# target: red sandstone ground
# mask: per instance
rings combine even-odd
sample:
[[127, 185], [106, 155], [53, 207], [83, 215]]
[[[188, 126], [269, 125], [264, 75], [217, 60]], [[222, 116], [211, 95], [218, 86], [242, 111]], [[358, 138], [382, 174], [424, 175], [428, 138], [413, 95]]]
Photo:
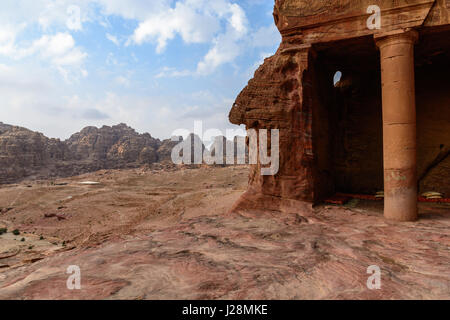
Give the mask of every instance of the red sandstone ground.
[[[381, 203], [353, 202], [345, 207], [319, 206], [311, 210], [301, 209], [287, 213], [264, 212], [227, 213], [246, 188], [248, 167], [231, 167], [173, 170], [175, 171], [143, 169], [102, 171], [73, 178], [0, 187], [0, 227], [7, 226], [9, 233], [0, 236], [0, 298], [5, 299], [416, 299], [450, 299], [450, 206], [437, 204], [420, 204], [421, 219], [414, 223], [394, 223], [383, 220]], [[382, 268], [382, 289], [373, 291], [366, 289], [367, 269], [372, 264]], [[81, 269], [81, 291], [69, 291], [66, 287], [68, 265], [78, 265]], [[99, 185], [90, 186], [78, 184], [84, 181], [97, 181]], [[16, 236], [9, 231], [17, 229], [22, 233]]]

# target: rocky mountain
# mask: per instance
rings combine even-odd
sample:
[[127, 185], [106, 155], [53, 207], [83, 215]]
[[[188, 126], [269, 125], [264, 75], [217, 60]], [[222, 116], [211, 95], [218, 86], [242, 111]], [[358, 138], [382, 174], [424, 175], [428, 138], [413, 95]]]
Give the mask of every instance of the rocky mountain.
[[[167, 140], [163, 140], [159, 147], [157, 151], [159, 161], [161, 162], [168, 161], [172, 161], [171, 158], [173, 148], [180, 143], [175, 141], [175, 142], [170, 139], [165, 139]], [[182, 141], [182, 137], [179, 137], [179, 141]]]
[[71, 158], [69, 150], [64, 142], [57, 139], [50, 139], [39, 133], [21, 127], [6, 125], [0, 122], [0, 183], [12, 183], [28, 176], [35, 174], [43, 169], [59, 161], [63, 162]]
[[95, 162], [106, 167], [120, 167], [130, 163], [145, 164], [149, 164], [159, 161], [157, 150], [161, 145], [161, 141], [151, 137], [149, 133], [139, 134], [133, 129], [124, 124], [110, 127], [106, 125], [99, 129], [95, 127], [87, 127], [78, 133], [71, 136], [66, 142], [67, 147], [73, 156], [73, 160]]
[[[177, 149], [182, 160], [184, 150], [190, 150], [191, 163], [194, 163], [194, 146], [198, 145], [205, 154], [215, 156], [215, 150], [219, 146], [218, 142], [223, 139], [223, 154], [225, 162], [227, 144], [236, 153], [238, 146], [236, 137], [234, 142], [228, 141], [223, 137], [216, 138], [216, 143], [211, 146], [212, 153], [207, 150], [199, 137], [192, 134], [185, 140], [179, 137], [179, 142], [175, 142], [170, 139], [162, 141], [153, 137], [148, 133], [140, 134], [125, 124], [121, 124], [113, 126], [93, 127], [87, 127], [74, 134], [68, 140], [50, 139], [42, 134], [25, 128], [0, 123], [0, 184], [15, 183], [25, 179], [43, 179], [72, 176], [104, 169], [115, 169], [130, 168], [157, 163], [173, 163], [171, 156], [175, 146], [179, 145]], [[236, 164], [238, 158], [234, 157]], [[245, 156], [248, 158], [248, 151]]]
[[25, 128], [0, 123], [0, 184], [14, 183], [27, 178], [33, 178], [37, 179], [46, 178], [71, 176], [102, 169], [116, 169], [139, 166], [158, 162], [169, 161], [172, 147], [176, 144], [170, 140], [161, 141], [154, 138], [148, 133], [140, 134], [123, 123], [112, 127], [105, 126], [101, 128], [87, 127], [75, 134], [65, 141], [45, 137], [42, 133], [34, 132]]

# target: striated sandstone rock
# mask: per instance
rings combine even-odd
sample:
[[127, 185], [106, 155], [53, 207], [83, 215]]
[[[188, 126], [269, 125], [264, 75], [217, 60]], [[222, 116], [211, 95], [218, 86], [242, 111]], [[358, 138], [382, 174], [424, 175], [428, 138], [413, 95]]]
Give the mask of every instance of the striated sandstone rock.
[[106, 167], [120, 167], [127, 163], [135, 162], [140, 163], [153, 163], [158, 161], [158, 156], [156, 151], [160, 145], [160, 141], [151, 137], [149, 133], [139, 134], [133, 129], [124, 124], [120, 124], [112, 127], [104, 126], [100, 129], [93, 127], [87, 127], [80, 132], [73, 135], [66, 141], [70, 151], [73, 153], [76, 160], [89, 160], [101, 163], [106, 163]]
[[0, 123], [0, 183], [12, 183], [25, 177], [36, 174], [42, 168], [50, 166], [58, 161], [64, 161], [70, 158], [70, 153], [66, 145], [58, 139], [49, 139], [40, 133], [34, 132], [24, 128], [7, 125]]
[[[206, 149], [200, 138], [192, 133], [186, 140], [179, 136], [179, 142], [169, 139], [162, 141], [154, 138], [148, 133], [140, 134], [123, 123], [112, 127], [105, 126], [101, 128], [87, 127], [74, 134], [67, 140], [49, 139], [42, 134], [26, 129], [0, 123], [0, 184], [5, 184], [18, 182], [26, 178], [43, 179], [73, 176], [104, 169], [117, 169], [151, 165], [157, 163], [173, 165], [172, 160], [172, 152], [175, 146], [178, 146], [179, 156], [183, 158], [183, 150], [190, 150], [190, 162], [195, 165], [195, 160], [199, 160], [198, 165], [203, 164], [203, 154]], [[235, 153], [242, 143], [238, 144], [236, 139], [246, 139], [242, 137], [235, 138], [234, 147]], [[196, 144], [198, 146], [200, 159], [193, 158]], [[234, 143], [227, 140], [228, 145]], [[249, 154], [246, 150], [246, 160]]]
[[307, 104], [302, 103], [306, 95], [301, 85], [307, 75], [303, 73], [308, 67], [308, 60], [307, 56], [300, 54], [294, 56], [285, 54], [278, 51], [275, 56], [266, 59], [264, 64], [257, 70], [253, 79], [249, 81], [248, 85], [238, 96], [230, 114], [230, 122], [238, 125], [245, 124], [248, 129], [280, 129], [280, 170], [277, 176], [260, 176], [260, 165], [252, 165], [249, 181], [249, 193], [244, 198], [251, 194], [274, 197], [282, 197], [310, 201], [314, 201], [313, 186], [313, 158], [311, 152], [311, 125], [312, 111]]
[[[154, 138], [148, 133], [140, 134], [123, 123], [112, 127], [105, 126], [101, 128], [87, 127], [74, 134], [67, 141], [62, 141], [55, 139], [50, 139], [39, 133], [24, 128], [16, 127], [0, 123], [0, 184], [14, 183], [27, 178], [42, 179], [73, 176], [103, 169], [113, 169], [130, 168], [158, 163], [172, 164], [172, 152], [175, 146], [178, 146], [179, 156], [183, 158], [183, 150], [190, 150], [190, 161], [194, 166], [196, 160], [198, 165], [203, 164], [203, 154], [206, 149], [200, 138], [192, 133], [186, 140], [179, 136], [179, 142], [169, 139], [162, 141]], [[201, 158], [195, 159], [194, 154], [196, 144], [199, 148]], [[238, 147], [242, 146], [238, 143], [236, 138], [233, 147], [236, 153]], [[246, 160], [249, 154], [246, 150]]]
[[88, 127], [73, 135], [66, 142], [58, 139], [50, 139], [39, 133], [23, 128], [0, 123], [0, 184], [12, 183], [17, 182], [25, 178], [46, 178], [71, 176], [102, 169], [131, 167], [154, 163], [167, 158], [167, 154], [163, 153], [161, 160], [158, 151], [162, 144], [160, 140], [153, 138], [148, 133], [139, 134], [133, 129], [124, 124], [111, 127], [105, 126], [99, 129], [94, 127]]

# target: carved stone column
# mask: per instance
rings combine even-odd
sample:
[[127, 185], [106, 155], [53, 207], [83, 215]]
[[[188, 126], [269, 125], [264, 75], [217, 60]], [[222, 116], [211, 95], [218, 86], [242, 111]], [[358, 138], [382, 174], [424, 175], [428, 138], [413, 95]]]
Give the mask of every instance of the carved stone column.
[[380, 49], [381, 61], [383, 120], [384, 162], [385, 205], [384, 214], [387, 219], [399, 221], [415, 221], [418, 215], [417, 198], [417, 159], [415, 87], [414, 62], [414, 45], [418, 38], [418, 32], [411, 30], [409, 31], [394, 32], [386, 35], [376, 36], [377, 45]]

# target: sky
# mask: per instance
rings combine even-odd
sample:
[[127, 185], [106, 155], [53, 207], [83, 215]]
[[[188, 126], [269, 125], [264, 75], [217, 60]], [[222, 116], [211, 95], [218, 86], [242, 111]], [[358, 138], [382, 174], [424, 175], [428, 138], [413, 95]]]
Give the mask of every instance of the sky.
[[204, 129], [216, 128], [223, 131], [233, 127], [228, 121], [228, 114], [236, 97], [265, 58], [274, 54], [281, 40], [273, 21], [273, 0], [42, 0], [2, 0], [0, 6], [0, 122], [26, 127], [54, 138], [65, 139], [85, 126], [98, 126], [125, 123], [142, 133], [147, 132], [160, 139], [169, 138], [176, 129], [194, 130], [194, 121], [203, 121]]

